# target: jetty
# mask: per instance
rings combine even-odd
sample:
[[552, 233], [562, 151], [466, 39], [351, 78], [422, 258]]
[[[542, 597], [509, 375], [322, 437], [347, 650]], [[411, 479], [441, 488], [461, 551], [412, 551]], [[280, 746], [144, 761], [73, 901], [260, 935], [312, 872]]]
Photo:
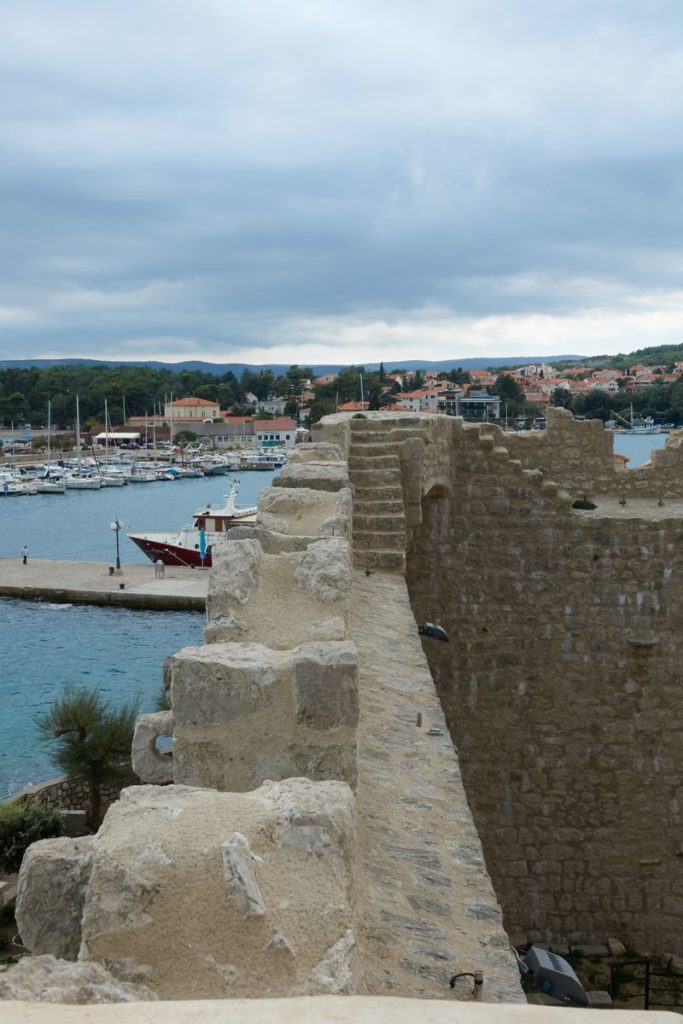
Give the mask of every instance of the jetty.
[[164, 566], [163, 570], [151, 563], [141, 564], [124, 564], [119, 571], [105, 563], [31, 559], [24, 565], [17, 557], [0, 559], [0, 597], [4, 597], [60, 603], [87, 604], [122, 607], [145, 610], [172, 611], [205, 611], [209, 571], [181, 566]]

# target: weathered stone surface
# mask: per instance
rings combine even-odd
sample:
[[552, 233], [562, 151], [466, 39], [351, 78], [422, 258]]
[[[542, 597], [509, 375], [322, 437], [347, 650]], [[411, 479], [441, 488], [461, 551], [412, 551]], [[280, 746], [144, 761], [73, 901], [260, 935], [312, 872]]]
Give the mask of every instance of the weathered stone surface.
[[303, 487], [326, 491], [338, 491], [348, 486], [349, 482], [347, 469], [345, 463], [313, 464], [300, 463], [285, 466], [279, 475], [273, 481], [272, 487]]
[[31, 845], [24, 856], [19, 875], [16, 905], [16, 922], [24, 945], [35, 954], [51, 954], [58, 958], [76, 960], [81, 942], [81, 919], [84, 906], [86, 889], [92, 868], [93, 837], [74, 838], [58, 838], [42, 840]]
[[342, 451], [338, 445], [325, 442], [316, 442], [302, 445], [290, 451], [288, 455], [288, 464], [293, 465], [305, 463], [338, 462], [342, 460]]
[[353, 994], [357, 989], [357, 966], [355, 956], [355, 938], [352, 930], [348, 930], [327, 951], [322, 959], [318, 962], [310, 973], [304, 989], [305, 994], [312, 995], [323, 993], [334, 995], [344, 995]]
[[265, 915], [266, 909], [255, 873], [255, 863], [257, 859], [262, 862], [262, 858], [257, 858], [252, 852], [247, 838], [241, 832], [236, 832], [222, 845], [222, 851], [225, 876], [231, 898], [245, 920]]
[[172, 736], [175, 721], [172, 710], [141, 715], [137, 717], [132, 747], [132, 761], [133, 769], [142, 782], [158, 785], [173, 782], [173, 766], [172, 757], [159, 751], [156, 744], [158, 738]]
[[246, 643], [213, 644], [198, 648], [187, 648], [168, 660], [168, 671], [175, 717], [173, 768], [176, 783], [240, 791], [251, 790], [267, 779], [277, 779], [304, 774], [315, 779], [339, 778], [354, 786], [357, 778], [355, 744], [358, 703], [356, 683], [357, 661], [353, 645], [346, 641], [303, 643], [291, 651], [273, 651], [262, 645]]
[[626, 947], [623, 942], [616, 938], [611, 937], [606, 941], [610, 956], [615, 957], [623, 957], [626, 952]]
[[328, 539], [311, 544], [301, 558], [295, 573], [295, 577], [299, 585], [311, 592], [316, 598], [324, 602], [340, 601], [347, 598], [351, 588], [350, 571], [350, 556], [348, 543], [341, 539]]
[[[98, 834], [91, 839], [92, 863], [82, 911], [80, 961], [105, 961], [118, 978], [142, 979], [163, 998], [275, 995], [304, 989], [310, 974], [352, 925], [354, 908], [352, 858], [354, 843], [353, 796], [345, 783], [289, 779], [241, 795], [177, 786], [129, 788], [109, 811]], [[59, 840], [73, 847], [79, 840]]]
[[358, 660], [355, 646], [349, 642], [344, 643], [308, 644], [301, 647], [294, 657], [296, 710], [299, 718], [312, 728], [327, 730], [344, 726], [355, 728], [358, 721]]
[[243, 604], [248, 600], [250, 594], [256, 585], [262, 553], [261, 545], [256, 540], [233, 540], [217, 549], [212, 566], [207, 597], [207, 609], [210, 609], [217, 594]]
[[[52, 954], [22, 958], [14, 965], [4, 968], [0, 967], [0, 999], [72, 1004], [115, 1003], [156, 1000], [158, 995], [146, 985], [120, 980], [98, 963], [75, 963], [57, 959]], [[17, 1022], [22, 1018], [13, 1014], [10, 1019]]]

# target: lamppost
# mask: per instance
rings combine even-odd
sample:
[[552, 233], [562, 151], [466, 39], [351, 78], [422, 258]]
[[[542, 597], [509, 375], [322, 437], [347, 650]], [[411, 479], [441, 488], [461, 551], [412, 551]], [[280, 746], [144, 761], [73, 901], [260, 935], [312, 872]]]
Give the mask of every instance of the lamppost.
[[124, 524], [116, 518], [116, 520], [110, 524], [111, 529], [115, 531], [116, 541], [116, 570], [120, 572], [121, 568], [119, 542], [119, 531], [123, 528]]

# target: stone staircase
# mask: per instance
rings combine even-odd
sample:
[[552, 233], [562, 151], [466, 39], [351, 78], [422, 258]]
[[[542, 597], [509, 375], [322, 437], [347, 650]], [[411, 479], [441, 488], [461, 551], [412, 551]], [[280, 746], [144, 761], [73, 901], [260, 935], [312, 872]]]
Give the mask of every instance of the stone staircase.
[[348, 463], [349, 477], [354, 489], [353, 538], [354, 565], [359, 568], [403, 573], [405, 569], [407, 539], [399, 456], [398, 452], [400, 441], [389, 440], [384, 426], [369, 420], [358, 420], [351, 423], [350, 444]]

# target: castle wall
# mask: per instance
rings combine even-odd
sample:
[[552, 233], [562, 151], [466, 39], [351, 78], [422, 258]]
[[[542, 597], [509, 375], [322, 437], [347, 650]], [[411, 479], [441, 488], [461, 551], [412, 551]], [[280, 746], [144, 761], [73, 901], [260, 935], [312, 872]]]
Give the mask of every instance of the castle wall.
[[629, 469], [613, 452], [614, 434], [604, 428], [600, 420], [576, 421], [568, 410], [550, 407], [547, 411], [547, 430], [520, 434], [512, 432], [505, 433], [495, 426], [489, 428], [491, 432], [525, 468], [540, 469], [544, 475], [576, 498], [585, 494], [594, 499], [601, 495], [615, 495], [630, 498], [683, 498], [683, 431], [674, 432], [668, 437], [665, 448], [652, 451], [651, 465]]
[[[467, 792], [508, 930], [516, 937], [559, 942], [606, 938], [613, 933], [640, 949], [681, 953], [683, 904], [681, 668], [683, 525], [680, 512], [652, 500], [635, 515], [614, 502], [604, 513], [572, 511], [571, 501], [526, 460], [510, 459], [496, 431], [453, 427], [448, 470], [444, 472], [442, 447], [424, 444], [422, 522], [413, 534], [406, 574], [417, 619], [438, 620], [450, 634], [449, 646], [426, 641], [424, 645], [462, 765]], [[534, 443], [536, 451], [549, 451], [548, 440]], [[432, 450], [439, 454], [435, 473], [429, 463]], [[448, 487], [429, 483], [446, 475]], [[584, 434], [598, 438], [591, 426]]]

